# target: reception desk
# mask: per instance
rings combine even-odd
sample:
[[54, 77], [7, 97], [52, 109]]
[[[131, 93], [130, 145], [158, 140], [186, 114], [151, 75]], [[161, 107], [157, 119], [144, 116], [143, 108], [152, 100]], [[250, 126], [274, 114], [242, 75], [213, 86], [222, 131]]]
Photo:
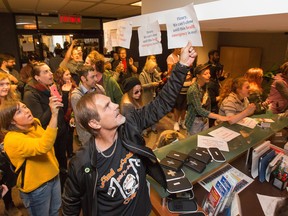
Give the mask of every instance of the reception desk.
[[[264, 128], [257, 126], [253, 129], [243, 126], [237, 124], [231, 125], [225, 122], [217, 126], [211, 128], [196, 135], [191, 136], [185, 139], [168, 145], [155, 150], [154, 152], [158, 159], [162, 159], [172, 150], [173, 150], [188, 154], [191, 150], [197, 147], [197, 135], [208, 135], [208, 133], [218, 128], [223, 126], [236, 132], [240, 133], [241, 135], [228, 142], [229, 152], [223, 152], [226, 159], [226, 163], [219, 163], [214, 161], [208, 164], [205, 170], [200, 174], [189, 169], [183, 166], [183, 170], [186, 176], [192, 184], [194, 184], [208, 176], [213, 172], [223, 167], [227, 163], [229, 163], [238, 158], [242, 156], [250, 148], [261, 143], [282, 129], [288, 126], [288, 118], [284, 117], [280, 117], [274, 114], [263, 114], [265, 115], [252, 116], [255, 118], [270, 118], [274, 121], [269, 128]], [[149, 182], [150, 181], [152, 189], [151, 198], [153, 209], [157, 215], [168, 215], [166, 208], [162, 205], [161, 209], [160, 207], [162, 202], [161, 200], [169, 195], [161, 186], [152, 179], [148, 177]]]

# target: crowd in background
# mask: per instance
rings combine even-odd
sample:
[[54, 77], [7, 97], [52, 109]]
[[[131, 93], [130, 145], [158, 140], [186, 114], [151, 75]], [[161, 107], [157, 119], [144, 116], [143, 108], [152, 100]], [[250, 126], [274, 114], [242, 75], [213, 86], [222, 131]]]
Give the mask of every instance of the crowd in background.
[[[84, 129], [75, 117], [77, 103], [86, 94], [94, 92], [108, 96], [112, 102], [119, 105], [121, 114], [128, 117], [132, 111], [140, 108], [152, 102], [170, 78], [173, 69], [180, 59], [181, 49], [175, 49], [167, 58], [167, 68], [158, 68], [156, 56], [148, 56], [145, 65], [136, 66], [137, 57], [132, 58], [127, 55], [126, 49], [120, 48], [105, 56], [96, 50], [83, 54], [84, 47], [75, 45], [77, 41], [73, 40], [64, 51], [58, 43], [52, 54], [46, 51], [45, 59], [40, 60], [36, 54], [32, 53], [28, 56], [28, 62], [19, 72], [15, 70], [15, 58], [9, 54], [0, 54], [0, 112], [1, 142], [4, 142], [4, 148], [15, 167], [20, 168], [26, 161], [26, 172], [22, 180], [20, 175], [14, 185], [8, 184], [8, 177], [3, 174], [1, 182], [10, 189], [15, 185], [19, 188], [24, 205], [33, 216], [33, 211], [51, 211], [51, 215], [56, 215], [61, 205], [61, 196], [67, 176], [67, 160], [75, 154], [73, 150], [73, 138], [76, 133], [82, 146], [91, 138], [91, 132]], [[192, 135], [198, 133], [224, 121], [233, 124], [248, 116], [264, 113], [269, 111], [275, 114], [285, 112], [288, 107], [288, 62], [282, 64], [269, 86], [268, 94], [264, 94], [265, 90], [263, 84], [264, 71], [260, 68], [251, 68], [245, 72], [243, 76], [233, 79], [229, 78], [229, 73], [225, 72], [220, 61], [219, 51], [213, 50], [208, 53], [208, 61], [204, 64], [196, 65], [196, 61], [191, 65], [185, 81], [175, 103], [174, 108], [168, 116], [171, 117], [173, 112], [174, 121], [173, 130], [179, 132], [181, 128], [187, 131], [187, 135]], [[3, 190], [7, 194], [3, 197], [6, 215], [22, 215], [14, 205], [11, 195], [11, 190]], [[157, 133], [157, 123], [141, 131], [143, 137], [149, 138], [149, 132]], [[50, 183], [50, 195], [40, 193], [44, 183]], [[34, 206], [29, 202], [31, 193], [35, 195], [38, 199]], [[60, 95], [61, 101], [52, 90], [51, 86], [55, 86]], [[33, 129], [26, 126], [33, 123]]]

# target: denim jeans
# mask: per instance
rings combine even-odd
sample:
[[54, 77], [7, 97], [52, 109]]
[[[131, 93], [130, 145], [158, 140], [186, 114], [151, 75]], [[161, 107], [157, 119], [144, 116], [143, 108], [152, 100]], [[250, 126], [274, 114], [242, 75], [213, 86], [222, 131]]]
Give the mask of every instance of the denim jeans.
[[188, 135], [193, 135], [198, 133], [204, 130], [207, 130], [209, 127], [209, 123], [208, 118], [200, 117], [196, 117], [192, 125], [191, 130], [188, 131]]
[[40, 187], [29, 193], [20, 192], [20, 196], [22, 200], [24, 205], [27, 209], [29, 213], [29, 215], [34, 216], [58, 216], [59, 214], [59, 210], [61, 206], [61, 193], [60, 180], [58, 175], [57, 177], [56, 177], [40, 186]]

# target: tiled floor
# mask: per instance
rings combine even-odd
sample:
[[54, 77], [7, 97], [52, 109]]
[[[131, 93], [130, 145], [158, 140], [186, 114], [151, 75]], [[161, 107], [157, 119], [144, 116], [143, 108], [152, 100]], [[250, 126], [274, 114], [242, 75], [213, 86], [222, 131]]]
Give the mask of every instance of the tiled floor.
[[[148, 138], [145, 138], [146, 142], [146, 145], [150, 147], [150, 148], [154, 148], [153, 147], [157, 141], [160, 134], [165, 130], [172, 130], [173, 128], [174, 121], [172, 119], [174, 118], [170, 118], [166, 116], [165, 117], [161, 119], [157, 125], [158, 134], [155, 134], [151, 132]], [[13, 188], [12, 193], [13, 199], [16, 206], [20, 209], [23, 214], [23, 216], [28, 216], [28, 214], [22, 203], [21, 199], [20, 199], [18, 190], [15, 188]], [[4, 214], [4, 205], [2, 200], [0, 200], [0, 216], [3, 216]], [[74, 144], [74, 151], [78, 149], [80, 147], [77, 145], [77, 141], [75, 141]], [[186, 131], [181, 129], [180, 134], [181, 132], [184, 136], [186, 133]], [[153, 216], [156, 215], [152, 212], [150, 216]]]

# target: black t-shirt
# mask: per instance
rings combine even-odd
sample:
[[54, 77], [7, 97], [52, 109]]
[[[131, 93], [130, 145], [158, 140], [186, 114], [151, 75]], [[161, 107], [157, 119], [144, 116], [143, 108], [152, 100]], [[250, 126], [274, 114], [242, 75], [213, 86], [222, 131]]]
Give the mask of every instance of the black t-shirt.
[[[118, 139], [116, 148], [114, 154], [110, 157], [106, 158], [100, 153], [97, 154], [97, 160], [98, 178], [97, 185], [98, 207], [98, 215], [149, 215], [151, 211], [151, 204], [146, 179], [146, 169], [139, 157], [122, 146], [122, 142]], [[108, 156], [114, 151], [115, 143], [110, 148], [103, 152], [104, 155]]]

